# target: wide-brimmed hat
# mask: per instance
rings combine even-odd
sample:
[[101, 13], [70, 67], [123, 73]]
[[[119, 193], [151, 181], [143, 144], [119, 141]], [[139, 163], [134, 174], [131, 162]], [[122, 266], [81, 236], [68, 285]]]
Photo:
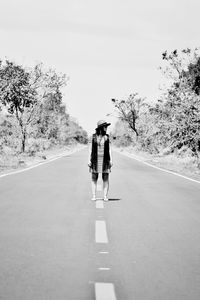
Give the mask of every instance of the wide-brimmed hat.
[[105, 122], [107, 121], [101, 120], [97, 122], [97, 128], [96, 129], [100, 128], [101, 127], [105, 127], [103, 126], [107, 127], [112, 124], [110, 123]]

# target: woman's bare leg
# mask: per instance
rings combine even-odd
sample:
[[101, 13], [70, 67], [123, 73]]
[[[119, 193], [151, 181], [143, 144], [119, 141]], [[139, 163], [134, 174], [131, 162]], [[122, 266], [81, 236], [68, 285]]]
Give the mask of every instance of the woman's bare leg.
[[92, 173], [92, 183], [91, 181], [92, 189], [92, 200], [96, 200], [96, 195], [97, 187], [98, 173]]
[[104, 173], [102, 174], [103, 184], [103, 190], [104, 200], [107, 201], [108, 201], [108, 197], [109, 185], [109, 175], [108, 173]]

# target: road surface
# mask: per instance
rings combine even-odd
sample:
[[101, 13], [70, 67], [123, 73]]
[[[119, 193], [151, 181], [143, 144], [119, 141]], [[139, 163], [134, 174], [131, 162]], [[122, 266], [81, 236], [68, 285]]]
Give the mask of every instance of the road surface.
[[[157, 300], [200, 300], [200, 184], [159, 170], [114, 152], [114, 165], [110, 178], [110, 190], [108, 202], [99, 201], [91, 202], [90, 177], [87, 167], [87, 148], [74, 154], [69, 155], [21, 173], [15, 174], [0, 178], [0, 299], [13, 300], [30, 300], [34, 299], [49, 300]], [[98, 196], [101, 197], [102, 192], [98, 191]]]

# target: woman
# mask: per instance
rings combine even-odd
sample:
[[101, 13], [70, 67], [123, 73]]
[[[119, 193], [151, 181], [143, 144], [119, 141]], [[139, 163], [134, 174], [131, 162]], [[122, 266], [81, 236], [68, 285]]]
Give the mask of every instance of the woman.
[[91, 200], [95, 201], [96, 199], [97, 182], [99, 174], [100, 173], [102, 173], [103, 185], [103, 189], [104, 201], [108, 201], [109, 179], [109, 174], [111, 170], [112, 165], [113, 165], [112, 161], [112, 157], [110, 143], [109, 136], [107, 133], [106, 135], [107, 127], [111, 124], [104, 121], [105, 120], [100, 120], [97, 124], [96, 132], [92, 137], [92, 141], [91, 146], [89, 150], [89, 154], [88, 165], [92, 174], [92, 193], [93, 195]]

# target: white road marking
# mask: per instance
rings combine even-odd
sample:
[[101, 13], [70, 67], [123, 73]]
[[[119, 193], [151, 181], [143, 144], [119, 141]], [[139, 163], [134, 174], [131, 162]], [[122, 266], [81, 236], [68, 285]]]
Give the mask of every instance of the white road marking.
[[107, 251], [101, 251], [98, 253], [103, 254], [109, 254], [109, 252]]
[[114, 285], [111, 283], [95, 283], [95, 299], [98, 300], [117, 300], [115, 293]]
[[97, 220], [95, 223], [95, 239], [96, 243], [108, 243], [107, 231], [106, 230], [106, 225], [105, 221]]
[[101, 182], [98, 181], [97, 184], [97, 191], [102, 191], [102, 186]]
[[104, 204], [103, 200], [99, 201], [97, 199], [96, 204], [96, 208], [99, 209], [103, 209], [104, 208]]
[[97, 269], [99, 270], [103, 271], [101, 270], [106, 270], [107, 271], [111, 269], [107, 267], [101, 267]]
[[193, 182], [198, 183], [200, 184], [200, 181], [196, 180], [186, 176], [179, 174], [175, 172], [164, 169], [151, 164], [144, 161], [136, 157], [137, 156], [128, 155], [122, 152], [118, 152], [117, 150], [114, 150], [121, 154], [125, 156], [136, 160], [137, 161], [138, 161], [151, 167], [167, 173], [173, 174], [173, 175], [181, 177], [185, 179]]

